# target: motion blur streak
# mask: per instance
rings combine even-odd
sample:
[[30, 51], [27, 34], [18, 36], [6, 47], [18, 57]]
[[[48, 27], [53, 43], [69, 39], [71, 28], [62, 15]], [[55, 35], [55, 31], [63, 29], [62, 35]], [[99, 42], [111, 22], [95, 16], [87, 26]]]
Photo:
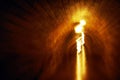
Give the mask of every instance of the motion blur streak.
[[76, 80], [84, 80], [85, 76], [86, 68], [86, 64], [85, 66], [86, 62], [85, 59], [86, 61], [85, 50], [84, 46], [82, 46], [82, 49], [81, 52], [82, 50], [81, 54], [77, 54], [77, 58], [75, 59], [77, 59], [76, 72]]
[[76, 80], [83, 80], [84, 78], [86, 68], [85, 67], [85, 55], [84, 42], [85, 44], [84, 37], [84, 26], [86, 23], [86, 21], [84, 20], [80, 20], [80, 24], [79, 25], [75, 27], [75, 33], [77, 33], [78, 37], [76, 41], [77, 47], [77, 55], [76, 60], [77, 58], [76, 63]]
[[85, 66], [86, 62], [86, 57], [85, 52], [85, 48], [86, 47], [82, 46], [82, 72], [83, 78], [85, 78], [86, 68], [86, 64]]
[[80, 64], [81, 60], [81, 55], [77, 54], [77, 58], [75, 59], [77, 59], [76, 70], [76, 80], [82, 80], [81, 76], [82, 78], [81, 74], [82, 75], [81, 71], [82, 73], [81, 62]]

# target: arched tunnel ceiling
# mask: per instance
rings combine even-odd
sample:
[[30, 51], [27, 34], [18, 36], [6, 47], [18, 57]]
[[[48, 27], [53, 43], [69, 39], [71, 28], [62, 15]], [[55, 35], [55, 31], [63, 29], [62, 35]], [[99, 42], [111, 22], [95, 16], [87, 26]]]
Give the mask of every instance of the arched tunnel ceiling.
[[111, 0], [55, 0], [16, 0], [18, 1], [12, 0], [1, 0], [0, 3], [0, 75], [0, 80], [57, 80], [75, 80], [75, 64], [76, 48], [74, 28], [77, 24], [79, 20], [83, 18], [87, 20], [87, 24], [85, 27], [85, 48], [87, 60], [87, 76], [86, 80], [119, 80], [120, 71], [119, 69], [120, 65], [120, 61], [119, 57], [120, 50], [119, 46], [120, 42], [120, 17], [120, 2], [116, 0], [117, 1]]

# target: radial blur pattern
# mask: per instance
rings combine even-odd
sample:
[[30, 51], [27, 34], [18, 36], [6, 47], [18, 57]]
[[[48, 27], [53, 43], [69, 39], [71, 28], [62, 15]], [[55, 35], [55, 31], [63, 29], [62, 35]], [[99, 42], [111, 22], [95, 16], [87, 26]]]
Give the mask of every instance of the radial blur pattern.
[[0, 80], [75, 80], [75, 75], [76, 53], [76, 35], [73, 28], [77, 25], [80, 20], [84, 18], [86, 20], [86, 24], [84, 29], [85, 37], [86, 66], [87, 68], [86, 73], [86, 80], [120, 80], [120, 42], [120, 4], [119, 0], [0, 0]]

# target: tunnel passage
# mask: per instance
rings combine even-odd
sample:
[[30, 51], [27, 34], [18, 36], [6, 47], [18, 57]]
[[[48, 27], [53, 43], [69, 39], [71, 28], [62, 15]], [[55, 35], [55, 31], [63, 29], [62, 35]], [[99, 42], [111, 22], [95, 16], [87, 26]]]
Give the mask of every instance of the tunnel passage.
[[120, 51], [119, 44], [120, 37], [119, 34], [120, 29], [119, 25], [120, 19], [119, 20], [120, 9], [119, 2], [110, 0], [111, 1], [105, 0], [100, 1], [94, 0], [90, 1], [84, 0], [86, 1], [74, 0], [46, 0], [40, 1], [42, 0], [21, 0], [17, 1], [11, 0], [5, 0], [0, 2], [1, 11], [0, 16], [0, 75], [0, 80], [10, 79], [15, 80], [67, 80], [65, 79], [71, 80], [75, 80], [75, 62], [76, 50], [75, 35], [73, 29], [75, 22], [72, 22], [72, 14], [80, 8], [84, 5], [88, 7], [89, 12], [95, 13], [89, 17], [90, 16], [85, 16], [87, 23], [85, 30], [85, 41], [86, 61], [87, 69], [86, 80], [120, 80], [119, 74], [120, 74], [119, 66], [120, 61], [119, 56]]

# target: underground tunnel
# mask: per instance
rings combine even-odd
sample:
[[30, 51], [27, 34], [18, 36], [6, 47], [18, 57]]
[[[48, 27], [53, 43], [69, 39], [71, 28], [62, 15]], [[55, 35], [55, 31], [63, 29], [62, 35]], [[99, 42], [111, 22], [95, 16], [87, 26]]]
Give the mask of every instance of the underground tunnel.
[[[120, 80], [120, 69], [119, 71], [120, 65], [120, 26], [120, 0], [1, 0], [0, 3], [0, 80]], [[85, 44], [84, 42], [85, 58], [85, 66], [86, 70], [85, 71], [84, 78], [80, 79], [76, 79], [76, 57], [77, 53], [76, 34], [74, 29], [79, 23], [81, 19], [86, 19], [86, 24], [84, 27], [84, 38]], [[80, 76], [82, 75], [77, 75]]]

